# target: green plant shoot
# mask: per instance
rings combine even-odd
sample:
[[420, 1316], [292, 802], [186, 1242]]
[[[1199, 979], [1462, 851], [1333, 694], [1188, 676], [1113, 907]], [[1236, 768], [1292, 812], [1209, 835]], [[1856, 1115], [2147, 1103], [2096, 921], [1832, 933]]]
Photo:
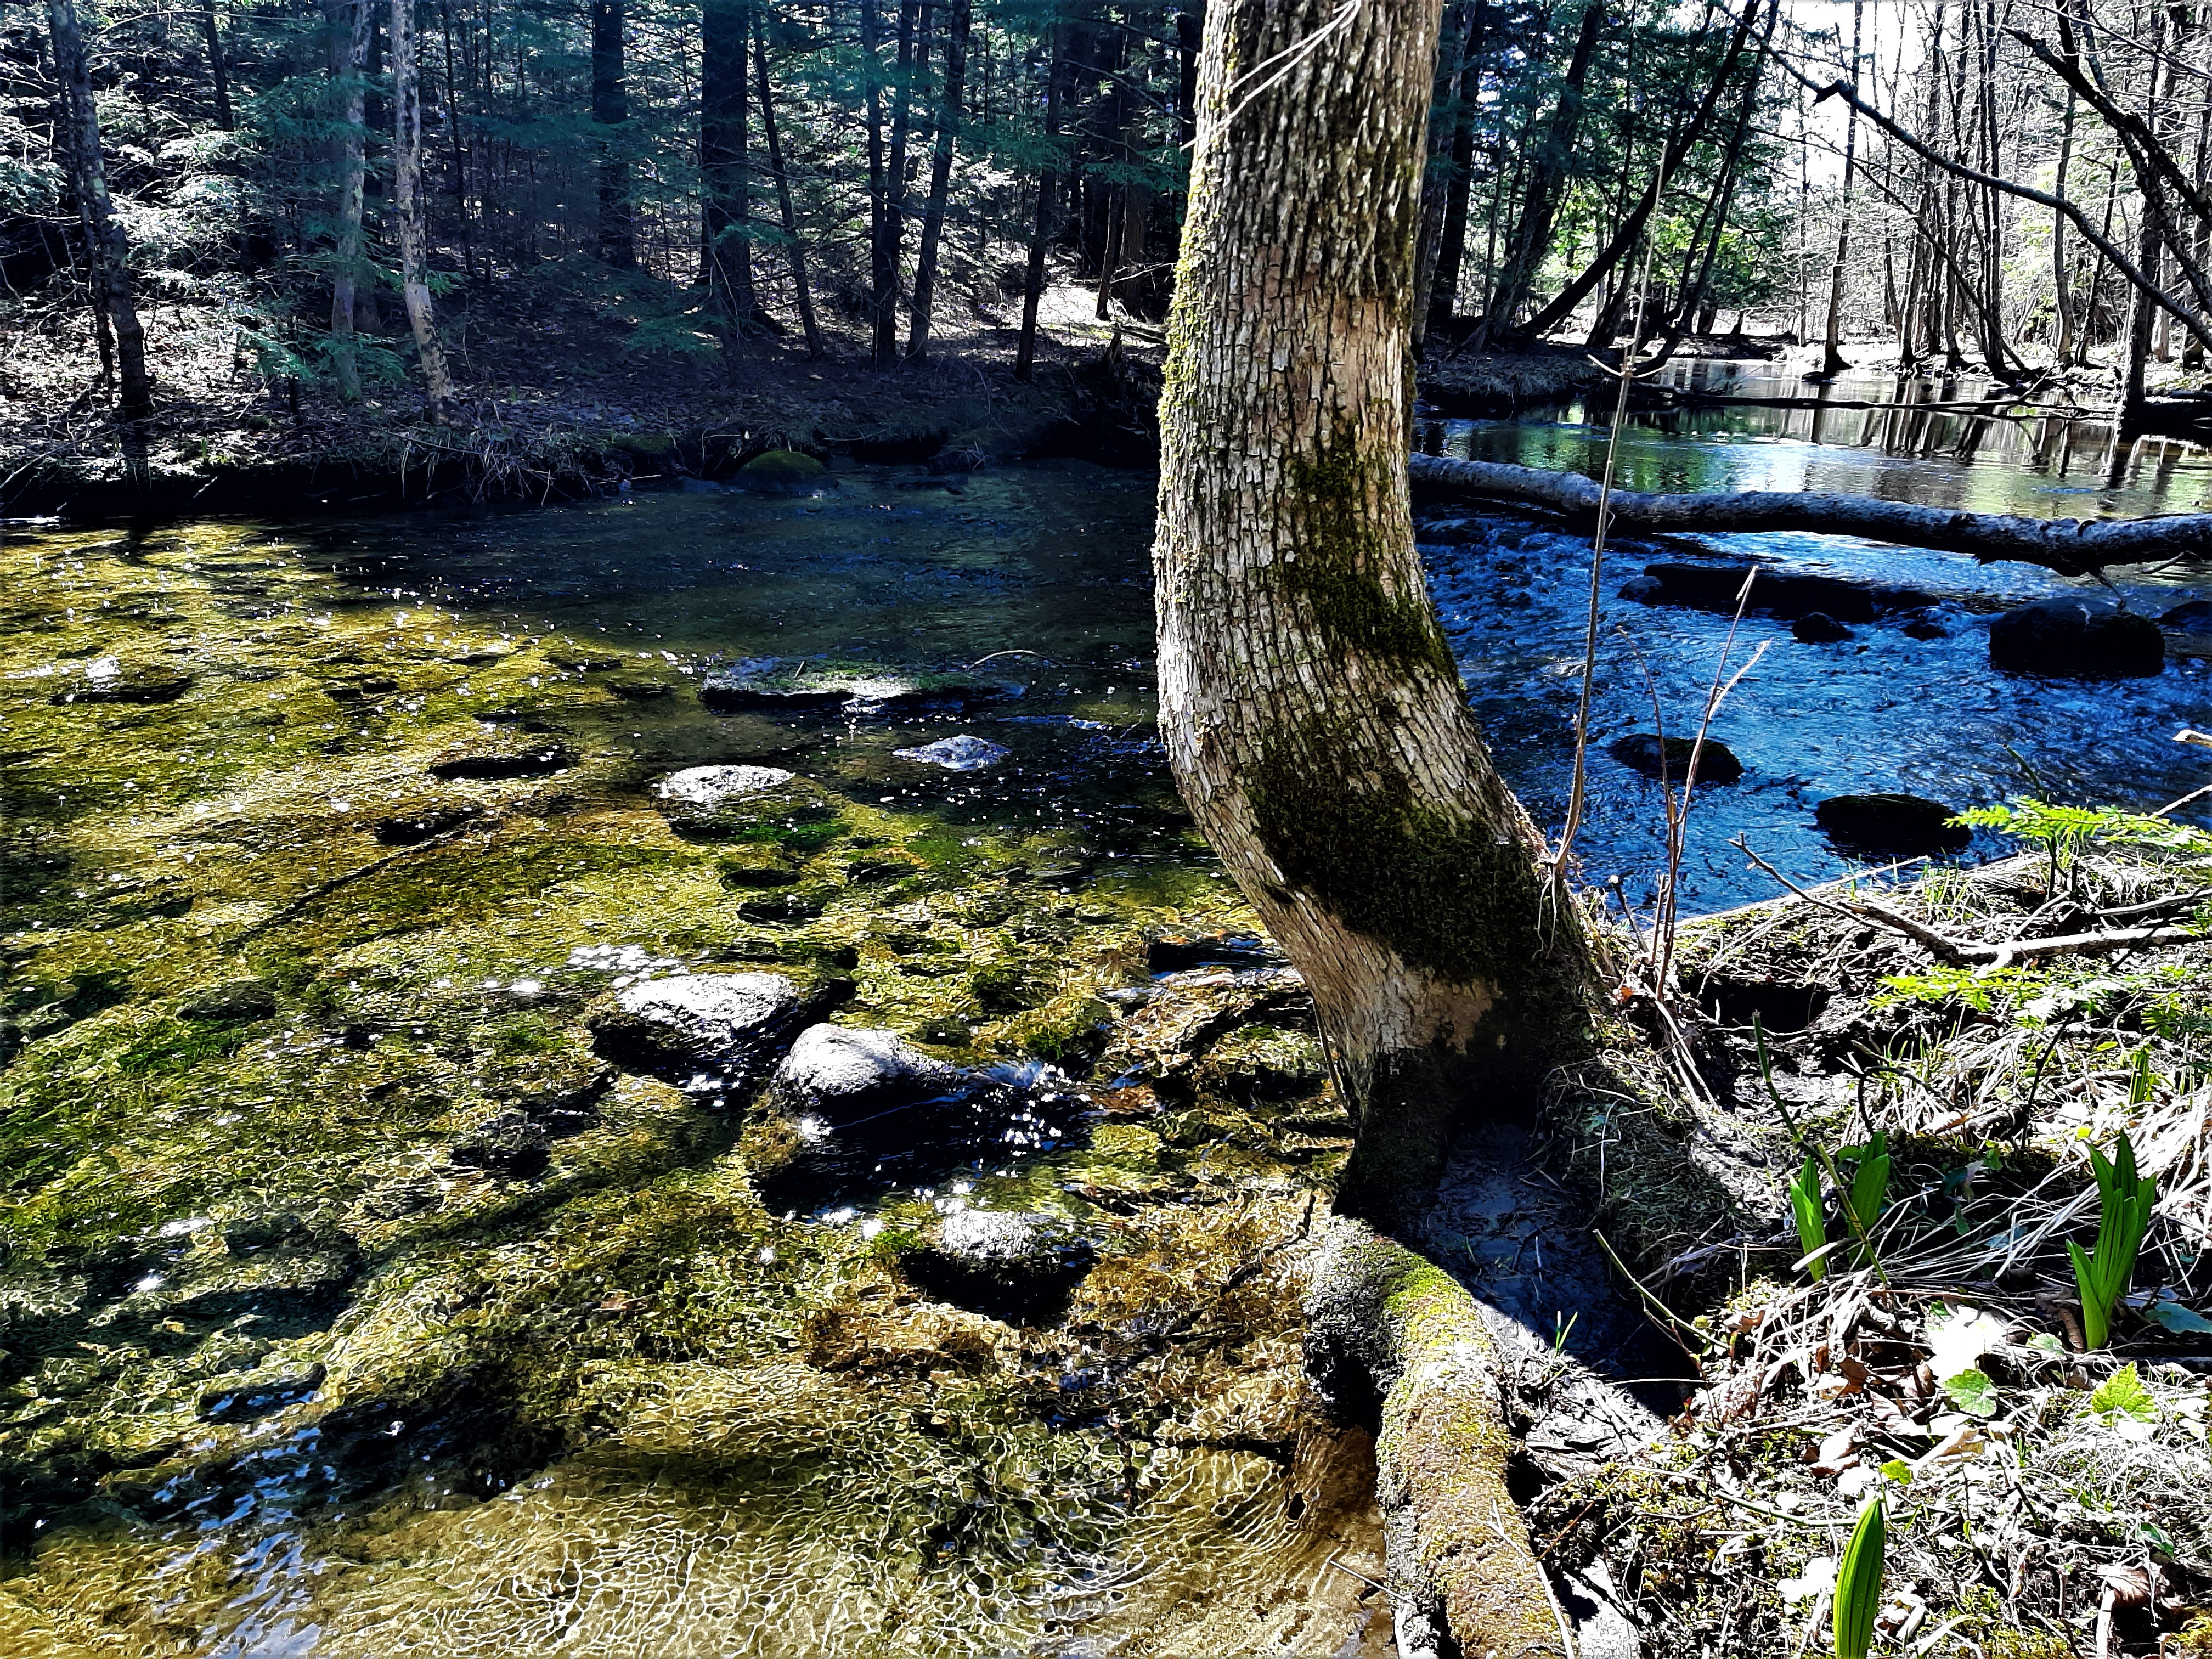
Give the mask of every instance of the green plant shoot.
[[1872, 1644], [1875, 1621], [1880, 1607], [1886, 1549], [1886, 1515], [1881, 1498], [1875, 1497], [1863, 1508], [1841, 1559], [1835, 1589], [1832, 1618], [1835, 1659], [1864, 1659]]
[[[1816, 1159], [1808, 1155], [1788, 1188], [1788, 1197], [1795, 1219], [1802, 1257], [1814, 1257], [1827, 1243], [1820, 1168]], [[1807, 1271], [1814, 1280], [1824, 1279], [1827, 1273], [1825, 1260], [1811, 1260]]]
[[2118, 1138], [2114, 1158], [2109, 1162], [2093, 1146], [2090, 1156], [2100, 1196], [2100, 1225], [2094, 1252], [2085, 1253], [2075, 1241], [2067, 1241], [2081, 1298], [2084, 1338], [2088, 1350], [2103, 1349], [2109, 1342], [2112, 1312], [2129, 1291], [2139, 1249], [2157, 1195], [2154, 1179], [2137, 1176], [2135, 1153], [2124, 1132]]
[[1876, 1132], [1861, 1146], [1843, 1149], [1842, 1156], [1856, 1158], [1852, 1176], [1842, 1193], [1849, 1222], [1859, 1243], [1857, 1258], [1862, 1261], [1872, 1260], [1871, 1235], [1884, 1210], [1892, 1164], [1885, 1132]]

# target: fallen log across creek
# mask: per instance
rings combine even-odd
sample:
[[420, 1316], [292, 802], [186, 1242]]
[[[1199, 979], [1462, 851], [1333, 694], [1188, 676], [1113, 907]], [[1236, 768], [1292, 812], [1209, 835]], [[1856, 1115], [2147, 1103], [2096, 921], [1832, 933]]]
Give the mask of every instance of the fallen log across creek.
[[[1667, 494], [1616, 489], [1609, 501], [1611, 520], [1616, 529], [1658, 532], [1727, 532], [1779, 530], [1852, 536], [1943, 551], [1966, 553], [1984, 562], [2007, 561], [2034, 563], [2068, 575], [2084, 575], [2110, 566], [2212, 556], [2212, 514], [2176, 514], [2133, 520], [2047, 520], [1976, 513], [1838, 494], [1764, 491]], [[1415, 454], [1408, 465], [1414, 490], [1447, 492], [1542, 505], [1585, 520], [1595, 520], [1600, 483], [1578, 473]]]

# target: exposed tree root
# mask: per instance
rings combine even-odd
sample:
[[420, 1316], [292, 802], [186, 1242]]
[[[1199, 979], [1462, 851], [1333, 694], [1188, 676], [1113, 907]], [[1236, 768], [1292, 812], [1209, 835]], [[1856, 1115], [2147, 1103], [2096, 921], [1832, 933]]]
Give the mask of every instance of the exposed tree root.
[[1443, 1270], [1355, 1221], [1332, 1222], [1307, 1295], [1308, 1365], [1323, 1389], [1346, 1407], [1379, 1404], [1378, 1489], [1398, 1608], [1398, 1648], [1408, 1658], [1458, 1653], [1498, 1659], [1568, 1659], [1571, 1639], [1505, 1480], [1510, 1437], [1501, 1411], [1497, 1352], [1474, 1298]]
[[[1784, 530], [1848, 535], [1972, 556], [1980, 562], [2029, 562], [2067, 574], [2086, 574], [2101, 567], [2212, 556], [2212, 514], [2179, 514], [2131, 520], [2043, 520], [1965, 512], [1844, 495], [1764, 491], [1729, 494], [1656, 494], [1615, 489], [1610, 498], [1611, 520], [1617, 526], [1647, 532], [1697, 532]], [[1413, 487], [1539, 503], [1578, 517], [1595, 517], [1600, 490], [1598, 482], [1577, 473], [1415, 454], [1408, 464]]]

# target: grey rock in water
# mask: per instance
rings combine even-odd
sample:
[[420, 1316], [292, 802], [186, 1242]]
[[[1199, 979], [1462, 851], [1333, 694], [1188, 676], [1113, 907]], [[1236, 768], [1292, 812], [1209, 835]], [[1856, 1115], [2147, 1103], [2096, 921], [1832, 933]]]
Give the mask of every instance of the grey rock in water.
[[1923, 609], [1908, 615], [1902, 623], [1900, 631], [1908, 637], [1923, 641], [1949, 637], [1950, 631], [1936, 611], [1931, 609]]
[[304, 1400], [322, 1386], [327, 1368], [319, 1362], [270, 1364], [250, 1371], [235, 1372], [213, 1378], [203, 1386], [197, 1401], [196, 1414], [206, 1420], [245, 1420], [265, 1415]]
[[2212, 599], [2196, 599], [2176, 605], [2161, 614], [2158, 620], [2160, 628], [2185, 634], [2212, 634]]
[[446, 805], [428, 805], [380, 819], [373, 829], [374, 838], [381, 844], [396, 847], [416, 846], [463, 826], [481, 816], [481, 809], [470, 803]]
[[1791, 629], [1793, 637], [1800, 642], [1819, 644], [1840, 642], [1853, 638], [1853, 629], [1823, 611], [1810, 611], [1795, 620]]
[[1011, 753], [1006, 747], [973, 735], [960, 734], [924, 745], [893, 750], [895, 756], [960, 773], [981, 770], [996, 765]]
[[[1607, 750], [1614, 759], [1644, 775], [1656, 779], [1663, 774], [1671, 781], [1679, 783], [1686, 775], [1696, 741], [1682, 737], [1660, 738], [1651, 733], [1634, 733], [1613, 740]], [[1711, 784], [1731, 783], [1742, 778], [1744, 765], [1727, 745], [1708, 736], [1698, 755], [1698, 781]]]
[[800, 1015], [805, 1002], [797, 986], [782, 975], [758, 973], [680, 975], [641, 981], [617, 991], [611, 1005], [589, 1019], [598, 1050], [608, 1058], [660, 1069], [706, 1069], [714, 1080], [740, 1085], [753, 1073], [767, 1051]]
[[1097, 1246], [1066, 1218], [1045, 1212], [966, 1210], [945, 1215], [933, 1240], [902, 1262], [905, 1275], [934, 1298], [1013, 1323], [1057, 1319], [1073, 1291], [1097, 1261]]
[[766, 1097], [772, 1107], [790, 1115], [815, 1115], [835, 1125], [847, 1124], [903, 1106], [951, 1099], [984, 1086], [984, 1080], [913, 1048], [889, 1030], [848, 1028], [820, 1023], [802, 1032], [770, 1079]]
[[690, 834], [704, 836], [735, 835], [754, 828], [818, 820], [833, 815], [835, 805], [822, 787], [781, 768], [739, 764], [696, 767], [680, 771], [664, 780], [655, 791], [659, 808], [673, 826]]
[[2163, 672], [2165, 640], [2158, 623], [2102, 600], [2069, 597], [2025, 605], [2001, 615], [1990, 627], [1990, 648], [1991, 665], [2009, 672], [2080, 678], [2153, 677]]
[[171, 702], [180, 696], [195, 683], [192, 672], [177, 665], [156, 660], [107, 655], [89, 660], [69, 674], [51, 700], [55, 702], [150, 703]]
[[266, 981], [252, 978], [242, 978], [222, 982], [190, 996], [179, 1006], [179, 1015], [186, 1019], [202, 1022], [227, 1022], [264, 1019], [276, 1014], [277, 1004], [274, 991]]
[[1820, 803], [1815, 810], [1816, 823], [1842, 850], [1896, 856], [1912, 856], [1961, 850], [1971, 842], [1971, 830], [1949, 822], [1956, 810], [1942, 803], [1906, 793], [1885, 792], [1832, 797]]

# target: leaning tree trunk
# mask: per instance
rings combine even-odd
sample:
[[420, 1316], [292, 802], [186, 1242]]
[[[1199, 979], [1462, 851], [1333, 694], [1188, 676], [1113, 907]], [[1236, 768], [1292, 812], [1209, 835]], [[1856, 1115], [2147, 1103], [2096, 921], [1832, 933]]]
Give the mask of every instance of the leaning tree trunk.
[[442, 347], [438, 336], [427, 270], [428, 244], [422, 176], [421, 110], [413, 0], [392, 0], [390, 17], [395, 127], [393, 198], [401, 258], [402, 294], [425, 381], [429, 417], [433, 424], [445, 424], [451, 416], [452, 390]]
[[757, 91], [770, 173], [777, 194], [787, 264], [793, 284], [808, 358], [818, 359], [824, 355], [824, 344], [814, 305], [793, 200], [781, 150], [767, 55], [764, 26], [758, 8], [754, 10], [753, 30]]
[[971, 28], [970, 0], [952, 0], [945, 49], [945, 60], [938, 128], [935, 137], [930, 186], [924, 216], [912, 298], [907, 356], [918, 360], [927, 356], [939, 249], [956, 143], [962, 119], [966, 53]]
[[[1240, 888], [1305, 975], [1358, 1134], [1337, 1202], [1350, 1212], [1389, 1218], [1427, 1196], [1462, 1116], [1501, 1112], [1531, 1098], [1531, 1073], [1573, 1025], [1584, 974], [1575, 915], [1547, 903], [1538, 836], [1492, 767], [1427, 593], [1413, 542], [1407, 481], [1411, 314], [1424, 129], [1437, 21], [1437, 0], [1373, 0], [1347, 21], [1325, 0], [1241, 0], [1208, 11], [1191, 204], [1170, 326], [1156, 570], [1161, 724], [1183, 799]], [[1231, 91], [1246, 65], [1290, 61], [1292, 68], [1256, 90]]]
[[358, 403], [362, 390], [356, 345], [356, 293], [362, 265], [366, 170], [365, 68], [374, 17], [372, 0], [331, 0], [326, 14], [330, 41], [331, 72], [335, 87], [337, 216], [332, 264], [330, 359], [343, 399]]
[[118, 413], [132, 420], [151, 412], [151, 383], [146, 368], [143, 331], [134, 303], [127, 264], [129, 241], [114, 212], [106, 181], [98, 118], [92, 95], [88, 61], [74, 0], [49, 0], [49, 19], [68, 131], [66, 155], [85, 236], [97, 331], [112, 333], [118, 374]]

